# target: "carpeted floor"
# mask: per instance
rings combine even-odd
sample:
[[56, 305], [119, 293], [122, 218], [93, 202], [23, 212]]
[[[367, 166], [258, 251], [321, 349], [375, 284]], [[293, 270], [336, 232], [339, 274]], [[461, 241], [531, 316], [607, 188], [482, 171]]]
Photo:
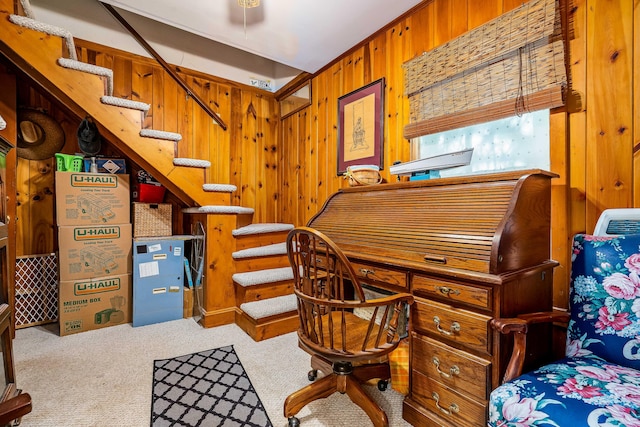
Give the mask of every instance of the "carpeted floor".
[[[233, 347], [266, 410], [271, 423], [277, 427], [286, 427], [287, 421], [282, 414], [284, 400], [290, 394], [308, 384], [309, 355], [297, 347], [297, 334], [291, 333], [257, 343], [234, 324], [213, 328], [203, 328], [190, 318], [135, 328], [128, 324], [62, 337], [58, 335], [57, 324], [17, 330], [14, 342], [14, 353], [18, 386], [32, 395], [33, 411], [23, 418], [22, 427], [148, 427], [150, 423], [154, 361], [229, 346]], [[372, 425], [362, 410], [348, 400], [346, 395], [334, 394], [328, 398], [311, 403], [298, 414], [302, 427], [366, 427]], [[387, 413], [391, 427], [409, 426], [402, 418], [402, 395], [391, 389], [381, 393], [374, 384], [366, 389], [374, 397]]]
[[219, 348], [172, 358], [154, 361], [153, 386], [151, 423], [153, 427], [175, 426], [182, 425], [193, 427], [219, 426], [258, 427], [273, 427], [261, 402], [232, 346]]

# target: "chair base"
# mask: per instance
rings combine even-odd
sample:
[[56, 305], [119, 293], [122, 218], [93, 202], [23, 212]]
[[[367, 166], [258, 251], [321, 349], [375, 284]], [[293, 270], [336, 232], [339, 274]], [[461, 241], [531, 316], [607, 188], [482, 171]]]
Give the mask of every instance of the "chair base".
[[390, 378], [389, 364], [383, 363], [370, 364], [359, 366], [352, 366], [346, 363], [334, 363], [332, 369], [327, 369], [328, 361], [313, 355], [311, 364], [314, 369], [318, 369], [327, 374], [313, 383], [293, 393], [285, 399], [284, 410], [284, 417], [290, 418], [297, 414], [304, 406], [316, 400], [328, 397], [336, 392], [344, 393], [368, 415], [375, 427], [388, 427], [388, 419], [385, 413], [379, 406], [365, 391], [361, 384], [372, 379], [381, 379], [386, 380]]

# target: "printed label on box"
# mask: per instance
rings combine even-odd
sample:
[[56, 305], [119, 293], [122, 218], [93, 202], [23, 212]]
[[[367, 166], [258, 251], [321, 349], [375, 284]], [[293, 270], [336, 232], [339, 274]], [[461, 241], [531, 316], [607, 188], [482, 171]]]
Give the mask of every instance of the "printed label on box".
[[95, 174], [68, 172], [56, 172], [55, 178], [56, 210], [56, 220], [58, 225], [94, 225], [110, 223], [114, 224], [130, 222], [130, 200], [128, 175]]
[[98, 278], [89, 280], [61, 281], [59, 289], [59, 303], [60, 335], [66, 335], [129, 322], [131, 318], [131, 306], [132, 300], [131, 275], [119, 275]]
[[63, 226], [58, 228], [59, 254], [59, 272], [61, 280], [87, 279], [105, 276], [132, 273], [132, 241], [130, 224], [107, 226], [81, 226], [77, 227]]

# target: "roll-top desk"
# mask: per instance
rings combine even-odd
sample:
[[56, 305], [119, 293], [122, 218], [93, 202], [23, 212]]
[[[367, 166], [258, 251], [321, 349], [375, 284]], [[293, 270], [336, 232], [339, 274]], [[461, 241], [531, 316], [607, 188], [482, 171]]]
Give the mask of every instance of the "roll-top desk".
[[[550, 180], [558, 175], [540, 170], [526, 170], [471, 176], [346, 188], [332, 195], [307, 225], [325, 233], [341, 247], [363, 279], [390, 290], [410, 290], [416, 297], [410, 313], [410, 391], [403, 404], [403, 418], [415, 426], [486, 426], [488, 394], [498, 385], [506, 367], [510, 344], [505, 337], [490, 328], [489, 321], [494, 317], [510, 317], [529, 312], [550, 310], [552, 306], [552, 270], [558, 264], [550, 259]], [[541, 357], [545, 351], [551, 351], [551, 334], [541, 330], [534, 346], [529, 346], [532, 357]]]

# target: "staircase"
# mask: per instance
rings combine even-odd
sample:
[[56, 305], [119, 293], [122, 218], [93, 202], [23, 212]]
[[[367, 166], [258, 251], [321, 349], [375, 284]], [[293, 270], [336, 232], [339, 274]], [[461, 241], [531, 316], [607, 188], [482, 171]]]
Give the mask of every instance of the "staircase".
[[292, 275], [283, 242], [292, 225], [284, 224], [251, 224], [253, 208], [231, 206], [231, 194], [238, 190], [232, 185], [207, 182], [207, 172], [211, 165], [208, 160], [175, 157], [182, 135], [155, 129], [141, 129], [145, 114], [150, 108], [149, 104], [113, 96], [113, 70], [78, 61], [72, 35], [67, 30], [36, 21], [27, 0], [20, 0], [26, 16], [15, 15], [13, 0], [0, 0], [0, 50], [7, 58], [79, 117], [90, 116], [98, 126], [100, 133], [129, 158], [149, 172], [175, 195], [192, 207], [182, 210], [191, 222], [200, 221], [206, 226], [208, 237], [212, 228], [219, 233], [205, 247], [206, 263], [212, 271], [205, 272], [203, 317], [202, 324], [206, 327], [235, 322], [257, 341], [295, 330], [297, 326], [296, 304], [292, 292]]

